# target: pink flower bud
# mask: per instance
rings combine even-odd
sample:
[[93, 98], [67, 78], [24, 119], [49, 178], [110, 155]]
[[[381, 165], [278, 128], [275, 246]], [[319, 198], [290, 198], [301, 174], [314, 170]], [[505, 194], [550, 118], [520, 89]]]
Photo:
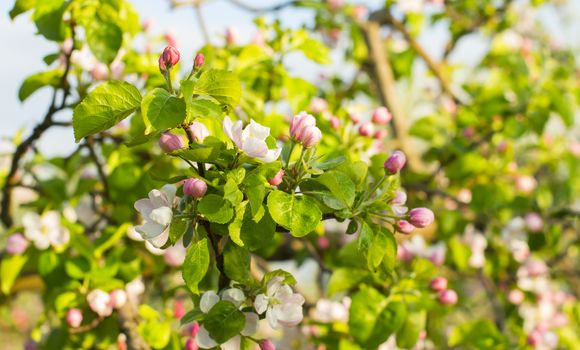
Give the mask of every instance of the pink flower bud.
[[375, 132], [374, 137], [375, 139], [380, 140], [386, 138], [388, 135], [388, 130], [384, 129], [380, 129]]
[[439, 293], [439, 300], [442, 305], [452, 305], [456, 304], [458, 300], [458, 296], [456, 292], [453, 290], [445, 290]]
[[203, 197], [207, 190], [207, 184], [203, 181], [199, 179], [194, 178], [190, 178], [185, 180], [183, 186], [183, 193], [197, 199]]
[[509, 302], [515, 305], [518, 305], [523, 302], [523, 301], [525, 297], [524, 293], [521, 290], [517, 289], [512, 289], [508, 294], [508, 298]]
[[161, 71], [165, 71], [165, 70], [169, 69], [178, 63], [180, 59], [180, 54], [178, 50], [172, 46], [170, 45], [165, 48], [159, 60], [159, 67]]
[[200, 329], [200, 327], [199, 323], [195, 322], [191, 325], [190, 329], [190, 333], [189, 333], [191, 337], [195, 337], [198, 333]]
[[397, 224], [398, 231], [404, 234], [408, 234], [412, 232], [415, 228], [412, 224], [405, 220], [399, 220]]
[[405, 165], [406, 161], [406, 157], [404, 153], [398, 150], [393, 152], [389, 158], [385, 161], [384, 166], [385, 169], [387, 173], [388, 174], [392, 175], [398, 173]]
[[311, 115], [305, 112], [301, 112], [293, 117], [290, 123], [290, 134], [292, 138], [299, 142], [301, 141], [301, 135], [305, 127], [312, 126], [316, 126], [316, 119]]
[[330, 124], [332, 128], [338, 130], [340, 127], [340, 121], [337, 116], [332, 116], [330, 119]]
[[194, 62], [194, 67], [197, 69], [201, 68], [204, 64], [205, 62], [205, 58], [203, 54], [202, 53], [198, 53], [195, 57]]
[[15, 233], [8, 237], [6, 244], [6, 250], [8, 254], [13, 255], [19, 255], [23, 253], [28, 247], [29, 243], [23, 235], [19, 233]]
[[270, 185], [274, 186], [278, 186], [283, 181], [284, 171], [283, 169], [280, 169], [278, 173], [272, 178], [269, 180], [268, 181]]
[[537, 182], [534, 177], [530, 176], [520, 176], [516, 178], [516, 188], [521, 192], [526, 193], [530, 193], [535, 190], [537, 186]]
[[327, 110], [328, 108], [328, 104], [326, 100], [322, 98], [318, 97], [314, 97], [311, 101], [309, 108], [313, 113], [321, 113]]
[[409, 220], [411, 224], [417, 227], [423, 228], [428, 226], [434, 222], [434, 216], [433, 212], [429, 209], [425, 208], [413, 208], [409, 213], [410, 218]]
[[535, 347], [536, 346], [540, 345], [542, 342], [542, 336], [541, 332], [537, 330], [533, 330], [528, 336], [527, 340], [528, 344]]
[[205, 125], [200, 122], [194, 121], [190, 126], [190, 130], [193, 136], [193, 139], [198, 143], [203, 143], [204, 139], [208, 136], [210, 135], [209, 131]]
[[186, 342], [185, 346], [185, 350], [198, 350], [199, 348], [194, 338], [189, 338]]
[[238, 34], [236, 28], [232, 27], [227, 27], [229, 28], [226, 28], [225, 36], [227, 44], [230, 46], [236, 45], [238, 37]]
[[359, 134], [362, 136], [368, 137], [374, 134], [375, 130], [374, 124], [373, 124], [370, 122], [364, 122], [359, 128]]
[[430, 281], [430, 288], [434, 291], [438, 292], [442, 292], [446, 290], [448, 286], [448, 281], [446, 278], [442, 277], [437, 277]]
[[276, 348], [274, 344], [271, 340], [267, 339], [264, 339], [259, 342], [259, 344], [260, 350], [276, 350]]
[[391, 200], [391, 204], [394, 205], [403, 205], [405, 204], [407, 200], [407, 196], [406, 193], [400, 190], [397, 190], [396, 189], [394, 198]]
[[180, 300], [178, 299], [174, 301], [174, 318], [177, 319], [181, 319], [186, 313], [186, 312], [183, 300]]
[[116, 289], [110, 292], [110, 298], [111, 306], [116, 309], [118, 309], [124, 306], [127, 301], [127, 295], [125, 291], [121, 289]]
[[528, 230], [534, 233], [540, 232], [543, 228], [544, 224], [542, 217], [539, 214], [531, 212], [533, 213], [529, 213], [525, 216], [525, 220]]
[[76, 328], [80, 326], [82, 322], [83, 318], [82, 311], [76, 308], [72, 308], [67, 311], [66, 320], [67, 324], [72, 328]]
[[303, 130], [300, 136], [301, 142], [302, 140], [302, 144], [306, 149], [311, 148], [317, 145], [320, 141], [322, 137], [322, 134], [319, 128], [315, 126], [308, 126], [303, 129]]
[[317, 239], [317, 242], [318, 246], [321, 250], [325, 250], [329, 248], [330, 244], [330, 242], [328, 238], [324, 236], [322, 236]]
[[159, 143], [160, 147], [166, 152], [170, 152], [184, 147], [183, 143], [180, 137], [170, 132], [165, 132], [160, 136]]
[[93, 80], [98, 81], [102, 81], [107, 79], [108, 75], [108, 69], [106, 65], [100, 62], [96, 64], [95, 65], [91, 71], [91, 76]]
[[355, 113], [350, 113], [349, 116], [349, 118], [353, 124], [358, 124], [360, 121], [361, 120], [360, 115], [359, 115]]
[[372, 121], [377, 124], [380, 125], [385, 125], [389, 123], [391, 121], [392, 117], [391, 113], [390, 113], [386, 107], [380, 107], [376, 109], [375, 110], [372, 115]]

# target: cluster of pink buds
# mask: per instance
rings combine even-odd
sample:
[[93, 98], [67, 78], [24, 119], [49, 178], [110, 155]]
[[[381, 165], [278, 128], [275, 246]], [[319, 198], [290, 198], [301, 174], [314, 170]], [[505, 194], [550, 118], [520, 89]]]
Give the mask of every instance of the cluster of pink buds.
[[448, 289], [448, 282], [446, 278], [442, 277], [437, 277], [430, 281], [430, 288], [434, 291], [438, 293], [439, 301], [442, 305], [452, 305], [456, 304], [458, 300], [458, 296], [456, 292], [452, 289]]
[[306, 149], [311, 148], [317, 145], [320, 141], [322, 137], [322, 133], [318, 127], [316, 127], [316, 119], [311, 115], [305, 112], [301, 112], [293, 117], [290, 124], [290, 134], [293, 140], [302, 144]]
[[[387, 129], [376, 128], [383, 126], [388, 125], [392, 119], [392, 115], [386, 107], [379, 107], [374, 110], [370, 121], [363, 122], [358, 128], [359, 135], [366, 137], [373, 137], [378, 140], [385, 138], [389, 134]], [[353, 124], [358, 124], [361, 122], [361, 118], [358, 114], [352, 113], [348, 116]]]

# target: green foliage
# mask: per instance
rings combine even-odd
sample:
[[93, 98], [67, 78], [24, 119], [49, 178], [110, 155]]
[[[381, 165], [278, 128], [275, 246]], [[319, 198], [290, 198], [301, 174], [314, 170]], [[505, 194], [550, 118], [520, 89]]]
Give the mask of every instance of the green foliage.
[[204, 238], [189, 247], [185, 260], [183, 270], [183, 278], [187, 286], [192, 293], [199, 293], [198, 285], [206, 274], [209, 267], [210, 259], [208, 244], [207, 239]]
[[220, 344], [225, 342], [234, 336], [240, 333], [240, 331], [245, 327], [245, 317], [243, 313], [236, 308], [238, 307], [227, 301], [220, 301], [212, 307], [212, 308], [205, 317], [203, 324], [213, 339]]
[[82, 138], [108, 129], [115, 125], [133, 113], [141, 104], [141, 94], [134, 86], [126, 82], [118, 81], [109, 81], [100, 85], [87, 95], [87, 97], [74, 109], [73, 124], [76, 142], [79, 142]]
[[25, 79], [20, 88], [18, 94], [19, 99], [23, 102], [31, 95], [39, 89], [46, 86], [50, 86], [55, 88], [61, 83], [63, 72], [61, 68], [53, 70], [37, 73], [30, 76]]
[[302, 237], [314, 230], [322, 218], [322, 214], [315, 201], [307, 196], [299, 196], [282, 192], [277, 190], [271, 192], [268, 197], [268, 209], [274, 221], [283, 227], [289, 230], [292, 235], [296, 237]]

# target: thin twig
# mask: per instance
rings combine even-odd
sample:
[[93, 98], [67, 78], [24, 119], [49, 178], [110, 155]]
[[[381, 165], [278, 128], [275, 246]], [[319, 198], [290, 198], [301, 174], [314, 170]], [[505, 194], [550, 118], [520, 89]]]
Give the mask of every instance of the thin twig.
[[257, 13], [272, 12], [281, 10], [287, 7], [298, 5], [305, 1], [300, 1], [294, 0], [283, 2], [279, 4], [269, 7], [254, 7], [243, 2], [239, 0], [230, 0], [230, 3], [244, 10]]
[[100, 180], [103, 185], [103, 193], [105, 198], [109, 199], [109, 188], [106, 173], [105, 173], [103, 164], [100, 161], [96, 152], [94, 148], [93, 141], [92, 137], [86, 137], [86, 145], [89, 151], [89, 155], [96, 167]]

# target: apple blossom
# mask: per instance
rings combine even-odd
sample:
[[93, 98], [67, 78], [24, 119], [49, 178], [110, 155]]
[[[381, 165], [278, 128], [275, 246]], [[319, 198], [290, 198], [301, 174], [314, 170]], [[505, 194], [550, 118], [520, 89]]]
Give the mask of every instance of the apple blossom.
[[170, 266], [176, 267], [182, 266], [186, 256], [186, 250], [184, 246], [182, 241], [180, 241], [175, 244], [169, 247], [165, 250], [163, 255], [165, 263]]
[[375, 129], [374, 124], [373, 124], [370, 122], [365, 122], [360, 126], [358, 130], [360, 135], [363, 136], [368, 137], [373, 135], [375, 131]]
[[349, 114], [349, 118], [353, 124], [358, 124], [360, 122], [361, 118], [359, 114], [352, 112], [350, 113]]
[[205, 56], [201, 53], [199, 53], [195, 56], [194, 61], [194, 65], [195, 69], [199, 69], [200, 68], [204, 65], [205, 61]]
[[415, 230], [416, 227], [414, 226], [406, 220], [399, 220], [397, 223], [397, 229], [400, 233], [407, 234], [408, 234]]
[[66, 318], [67, 324], [72, 328], [76, 328], [80, 326], [82, 322], [83, 318], [82, 312], [80, 309], [76, 308], [72, 308], [67, 311]]
[[209, 131], [203, 123], [195, 121], [189, 126], [192, 135], [195, 142], [199, 143], [203, 143], [206, 137], [210, 135]]
[[281, 152], [281, 147], [277, 147], [276, 149], [269, 149], [266, 140], [270, 132], [270, 128], [261, 125], [253, 120], [243, 129], [243, 122], [239, 120], [233, 123], [227, 115], [223, 121], [223, 129], [226, 134], [242, 152], [246, 153], [249, 156], [260, 160], [267, 163], [277, 160]]
[[337, 130], [341, 127], [340, 126], [341, 123], [339, 118], [335, 116], [332, 116], [330, 119], [330, 124], [332, 128]]
[[537, 186], [537, 182], [535, 178], [531, 176], [518, 176], [516, 179], [516, 188], [521, 192], [525, 194], [528, 194], [535, 190]]
[[137, 200], [134, 206], [136, 210], [138, 210], [145, 221], [143, 225], [135, 227], [136, 231], [141, 234], [142, 238], [148, 241], [156, 247], [160, 247], [165, 244], [169, 236], [169, 226], [173, 217], [173, 208], [179, 198], [175, 196], [176, 191], [176, 187], [168, 184], [163, 186], [161, 190], [155, 189], [149, 192], [148, 198]]
[[311, 148], [317, 145], [320, 141], [322, 137], [322, 134], [319, 128], [315, 126], [307, 126], [305, 127], [304, 127], [300, 135], [300, 137], [302, 144], [306, 149]]
[[195, 350], [199, 349], [199, 348], [194, 338], [190, 338], [186, 341], [185, 348], [187, 350]]
[[512, 289], [508, 294], [508, 298], [509, 302], [515, 305], [521, 304], [525, 298], [525, 295], [521, 290], [517, 289]]
[[388, 135], [388, 131], [385, 129], [380, 129], [375, 132], [373, 136], [375, 139], [380, 140], [386, 138]]
[[430, 283], [430, 288], [435, 291], [437, 292], [441, 292], [447, 289], [448, 283], [447, 279], [443, 277], [437, 277], [433, 279], [432, 279]]
[[205, 194], [207, 190], [207, 184], [202, 180], [195, 178], [189, 178], [184, 181], [183, 186], [183, 192], [187, 195], [196, 199], [202, 198]]
[[528, 213], [525, 217], [525, 222], [528, 229], [530, 231], [534, 233], [540, 232], [543, 228], [544, 224], [542, 217], [538, 214], [533, 212], [532, 213]]
[[313, 113], [321, 113], [327, 110], [328, 108], [328, 104], [326, 100], [322, 98], [318, 97], [314, 97], [311, 101], [309, 108]]
[[159, 67], [161, 71], [165, 71], [168, 69], [170, 69], [178, 63], [180, 59], [180, 54], [178, 50], [174, 47], [172, 45], [168, 45], [164, 50], [159, 59]]
[[433, 223], [434, 219], [434, 214], [430, 209], [426, 208], [413, 208], [409, 213], [409, 220], [411, 224], [417, 227], [422, 228], [426, 227]]
[[276, 350], [276, 348], [274, 344], [271, 340], [267, 339], [262, 339], [264, 340], [260, 340], [258, 344], [259, 344], [260, 350]]
[[184, 305], [184, 301], [180, 299], [176, 299], [174, 302], [173, 313], [173, 317], [177, 319], [181, 319], [186, 313], [186, 310]]
[[170, 152], [179, 149], [184, 148], [184, 145], [182, 141], [181, 137], [170, 132], [166, 132], [161, 135], [159, 140], [159, 144], [163, 151], [168, 152]]
[[465, 243], [470, 247], [471, 251], [471, 255], [468, 261], [469, 266], [473, 268], [482, 268], [485, 263], [485, 250], [487, 247], [487, 240], [483, 234], [478, 231], [474, 229], [472, 225], [466, 226], [465, 232], [462, 238]]
[[393, 175], [398, 173], [405, 165], [406, 161], [406, 157], [404, 153], [398, 150], [393, 152], [385, 162], [384, 165], [385, 170], [388, 174]]
[[457, 303], [458, 299], [457, 293], [453, 290], [447, 290], [441, 291], [439, 294], [439, 300], [442, 305], [453, 305]]
[[333, 301], [326, 299], [321, 299], [316, 302], [316, 306], [312, 313], [312, 317], [316, 320], [320, 322], [326, 323], [339, 322], [348, 322], [349, 314], [350, 298], [346, 297], [341, 301]]
[[269, 184], [273, 186], [277, 186], [281, 184], [283, 180], [284, 172], [283, 168], [282, 170], [281, 168], [276, 175], [268, 181]]
[[125, 291], [121, 289], [115, 289], [109, 293], [111, 304], [111, 305], [114, 309], [118, 309], [124, 306], [127, 301], [127, 295]]
[[19, 233], [14, 233], [7, 238], [6, 245], [6, 250], [8, 254], [13, 255], [19, 255], [23, 253], [29, 247], [29, 243], [23, 235]]
[[266, 318], [272, 328], [276, 329], [280, 326], [290, 327], [296, 325], [301, 322], [303, 317], [302, 310], [302, 306], [305, 300], [303, 296], [297, 293], [293, 293], [291, 287], [286, 284], [282, 284], [283, 278], [279, 276], [275, 276], [268, 282], [266, 294], [261, 294], [257, 295], [255, 300], [254, 305], [258, 314], [262, 314], [266, 311]]
[[385, 125], [389, 123], [391, 121], [392, 117], [391, 113], [390, 113], [386, 107], [379, 107], [373, 112], [372, 117], [372, 121], [377, 124], [380, 125]]
[[290, 136], [295, 140], [299, 142], [301, 141], [301, 135], [304, 129], [309, 126], [316, 126], [316, 121], [315, 117], [305, 112], [301, 112], [291, 118], [290, 125]]
[[43, 250], [48, 248], [51, 245], [56, 248], [62, 247], [68, 243], [70, 239], [70, 233], [68, 229], [64, 228], [61, 224], [61, 218], [59, 213], [55, 211], [48, 211], [41, 216], [33, 212], [28, 212], [23, 216], [22, 221], [24, 228], [24, 234], [28, 240], [32, 241], [37, 249]]
[[111, 299], [109, 294], [101, 290], [97, 289], [90, 292], [87, 296], [87, 301], [90, 309], [96, 313], [101, 317], [106, 317], [111, 315], [113, 310], [111, 303]]
[[125, 289], [127, 293], [127, 297], [129, 302], [130, 302], [134, 305], [138, 305], [140, 296], [144, 293], [145, 289], [144, 283], [143, 282], [141, 278], [137, 278], [126, 284]]

